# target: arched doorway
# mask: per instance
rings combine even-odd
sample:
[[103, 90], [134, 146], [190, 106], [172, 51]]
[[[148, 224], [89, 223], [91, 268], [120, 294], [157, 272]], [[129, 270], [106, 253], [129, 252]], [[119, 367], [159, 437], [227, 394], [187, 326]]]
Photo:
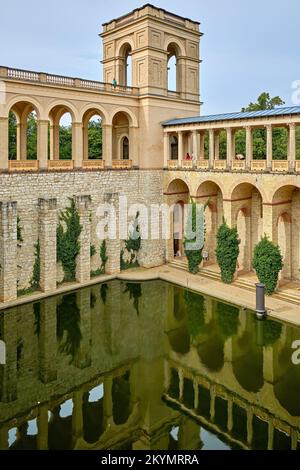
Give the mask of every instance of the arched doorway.
[[129, 43], [125, 43], [122, 47], [120, 51], [120, 53], [121, 63], [119, 73], [119, 84], [123, 86], [132, 86], [133, 81], [132, 66], [132, 48], [130, 44]]
[[279, 188], [275, 193], [272, 202], [273, 230], [273, 242], [279, 246], [283, 259], [283, 269], [280, 276], [281, 283], [291, 280], [296, 280], [300, 281], [300, 275], [299, 271], [300, 261], [300, 189], [291, 185]]
[[113, 159], [118, 160], [130, 160], [130, 151], [129, 128], [129, 119], [127, 115], [123, 112], [118, 112], [113, 119]]
[[34, 105], [28, 102], [19, 102], [13, 105], [9, 113], [9, 160], [37, 160], [37, 154], [38, 128], [37, 124], [39, 115], [38, 111]]
[[238, 260], [238, 272], [240, 275], [250, 272], [252, 269], [252, 258], [255, 247], [260, 240], [263, 233], [263, 209], [262, 196], [256, 187], [249, 183], [241, 183], [233, 189], [231, 196], [232, 213], [234, 214], [234, 218], [233, 222], [237, 228], [240, 241], [240, 252]]
[[166, 192], [165, 193], [166, 202], [170, 209], [170, 231], [167, 243], [166, 257], [168, 261], [172, 261], [176, 255], [179, 256], [184, 256], [184, 248], [183, 244], [184, 240], [184, 230], [185, 210], [184, 206], [189, 203], [190, 192], [186, 183], [183, 180], [177, 179], [170, 183]]
[[199, 204], [203, 204], [205, 207], [205, 230], [206, 228], [204, 249], [203, 251], [205, 255], [205, 265], [211, 265], [216, 263], [215, 251], [216, 247], [216, 239], [218, 228], [222, 222], [223, 216], [223, 196], [221, 188], [214, 182], [210, 181], [206, 181], [199, 186], [196, 197]]
[[50, 160], [73, 160], [73, 126], [74, 118], [73, 114], [70, 109], [66, 106], [62, 105], [57, 105], [51, 110], [49, 114], [50, 124]]
[[99, 159], [103, 159], [103, 131], [102, 127], [103, 119], [101, 113], [95, 109], [91, 109], [86, 112], [83, 117], [83, 159], [86, 160], [93, 159], [91, 160]]

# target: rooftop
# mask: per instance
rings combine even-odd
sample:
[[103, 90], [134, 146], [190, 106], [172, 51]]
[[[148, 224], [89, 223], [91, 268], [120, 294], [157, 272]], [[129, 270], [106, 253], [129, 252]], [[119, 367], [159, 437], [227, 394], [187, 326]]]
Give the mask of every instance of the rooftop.
[[169, 126], [192, 124], [211, 122], [231, 120], [238, 120], [254, 118], [280, 116], [300, 114], [300, 106], [296, 106], [292, 107], [284, 107], [266, 110], [255, 111], [249, 112], [239, 112], [223, 114], [212, 115], [204, 116], [197, 116], [188, 118], [174, 119], [163, 122], [162, 124], [164, 127]]
[[119, 17], [113, 19], [108, 22], [102, 24], [103, 27], [115, 21], [123, 20], [124, 19], [130, 16], [135, 13], [140, 11], [148, 7], [152, 8], [171, 16], [177, 18], [191, 22], [195, 24], [200, 25], [200, 23], [189, 18], [183, 17], [179, 15], [173, 13], [162, 8], [161, 8], [149, 3], [147, 3], [140, 7], [135, 9], [130, 12]]

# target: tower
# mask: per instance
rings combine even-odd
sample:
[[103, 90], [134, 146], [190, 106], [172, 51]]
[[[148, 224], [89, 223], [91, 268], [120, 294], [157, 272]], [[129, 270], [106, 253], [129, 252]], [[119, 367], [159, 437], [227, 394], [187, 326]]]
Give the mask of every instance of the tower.
[[[142, 163], [145, 168], [158, 168], [162, 166], [163, 146], [162, 148], [163, 135], [160, 123], [165, 120], [177, 117], [185, 117], [199, 114], [200, 106], [199, 89], [200, 39], [202, 34], [199, 29], [199, 23], [179, 16], [152, 5], [147, 4], [123, 16], [104, 24], [101, 36], [103, 41], [103, 78], [104, 82], [112, 83], [115, 78], [118, 85], [127, 86], [129, 81], [132, 86], [139, 88], [139, 106], [140, 110], [139, 131], [139, 154], [143, 156]], [[176, 91], [168, 91], [168, 64], [172, 57], [176, 57]], [[128, 75], [128, 63], [130, 57], [132, 63], [131, 80]]]

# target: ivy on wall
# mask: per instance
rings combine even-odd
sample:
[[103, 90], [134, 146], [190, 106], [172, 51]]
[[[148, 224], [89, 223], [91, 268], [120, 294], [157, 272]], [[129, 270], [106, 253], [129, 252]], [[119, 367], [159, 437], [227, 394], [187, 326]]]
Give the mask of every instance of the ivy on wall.
[[[125, 270], [130, 269], [135, 267], [139, 267], [138, 257], [138, 253], [141, 247], [141, 240], [139, 220], [139, 212], [137, 212], [135, 219], [133, 223], [132, 229], [129, 234], [128, 240], [125, 240], [125, 248], [121, 250], [120, 257], [120, 269]], [[129, 261], [124, 260], [125, 253], [125, 249], [130, 256]]]
[[255, 248], [254, 252], [253, 261], [253, 266], [261, 283], [265, 284], [266, 290], [267, 295], [271, 295], [276, 289], [278, 281], [279, 274], [283, 267], [283, 260], [280, 251], [279, 247], [270, 241], [266, 235], [265, 235], [258, 244]]
[[[105, 274], [106, 270], [106, 266], [108, 259], [107, 253], [107, 249], [106, 240], [103, 240], [103, 241], [100, 247], [100, 252], [101, 266], [97, 269], [93, 271], [91, 271], [91, 277], [96, 277]], [[91, 252], [91, 257], [95, 255], [96, 253], [96, 249], [95, 249], [92, 255], [92, 249]]]
[[204, 297], [196, 293], [187, 290], [184, 294], [185, 307], [187, 314], [187, 328], [188, 332], [192, 339], [196, 339], [197, 337], [202, 331], [205, 325], [205, 302]]
[[35, 249], [35, 260], [34, 262], [32, 276], [30, 281], [30, 285], [28, 288], [20, 289], [17, 290], [17, 296], [21, 296], [28, 295], [39, 289], [40, 285], [40, 245], [39, 240], [38, 240], [34, 247]]
[[80, 218], [73, 198], [70, 198], [70, 206], [65, 209], [65, 211], [60, 213], [59, 222], [60, 220], [57, 230], [57, 261], [62, 263], [62, 265], [64, 272], [64, 281], [74, 281], [76, 277], [76, 261], [77, 257], [80, 252], [80, 243], [79, 238], [82, 231], [82, 227], [80, 224]]
[[217, 242], [216, 255], [217, 261], [221, 271], [221, 277], [223, 282], [229, 284], [233, 282], [236, 269], [239, 252], [239, 247], [240, 241], [238, 235], [237, 228], [229, 228], [225, 220], [224, 219], [222, 224], [219, 228], [217, 235]]

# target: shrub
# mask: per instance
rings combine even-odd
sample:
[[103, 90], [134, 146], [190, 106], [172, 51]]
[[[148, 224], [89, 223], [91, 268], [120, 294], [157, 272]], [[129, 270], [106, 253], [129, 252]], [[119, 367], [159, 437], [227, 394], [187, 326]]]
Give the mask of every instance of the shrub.
[[[189, 208], [188, 220], [187, 224], [191, 226], [186, 228], [186, 232], [192, 231], [191, 233], [187, 233], [187, 236], [184, 241], [184, 247], [186, 256], [188, 260], [188, 268], [190, 273], [195, 274], [199, 273], [199, 266], [202, 261], [202, 254], [204, 245], [205, 237], [204, 207], [199, 205], [192, 201]], [[194, 250], [189, 246], [195, 244]], [[199, 226], [199, 221], [201, 222]]]
[[217, 235], [217, 242], [216, 255], [218, 264], [221, 270], [221, 277], [223, 282], [229, 284], [233, 282], [237, 264], [237, 260], [239, 255], [239, 247], [240, 241], [238, 237], [238, 233], [236, 228], [229, 228], [224, 219], [222, 224], [219, 228]]
[[279, 274], [283, 267], [283, 262], [279, 247], [271, 242], [265, 234], [257, 246], [255, 247], [253, 259], [253, 267], [255, 270], [260, 282], [266, 285], [266, 291], [267, 295], [271, 295], [276, 289], [278, 281]]

